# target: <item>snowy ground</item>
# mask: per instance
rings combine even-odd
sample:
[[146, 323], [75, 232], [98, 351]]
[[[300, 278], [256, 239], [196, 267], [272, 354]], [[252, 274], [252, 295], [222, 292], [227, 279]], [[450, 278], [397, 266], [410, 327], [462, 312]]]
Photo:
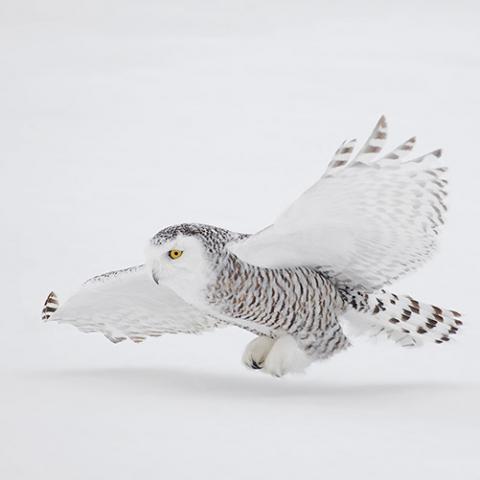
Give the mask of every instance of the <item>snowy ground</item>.
[[[2, 1], [0, 5], [0, 50], [3, 72], [0, 81], [0, 177], [3, 316], [0, 321], [0, 479], [257, 479], [264, 478], [351, 479], [480, 479], [480, 413], [478, 292], [479, 262], [480, 165], [478, 150], [480, 95], [479, 12], [477, 2], [420, 2], [210, 1]], [[161, 227], [182, 221], [199, 221], [250, 233], [263, 227], [320, 174], [336, 147], [345, 137], [365, 137], [382, 112], [389, 118], [392, 146], [417, 133], [420, 153], [442, 145], [451, 168], [451, 210], [440, 252], [425, 268], [391, 288], [470, 314], [464, 335], [452, 344], [410, 352], [388, 345], [361, 344], [323, 364], [313, 365], [306, 375], [278, 380], [244, 370], [239, 360], [250, 334], [231, 328], [197, 337], [166, 337], [139, 344], [112, 344], [98, 334], [85, 335], [67, 326], [41, 324], [39, 309], [51, 288], [66, 296], [92, 274], [142, 262], [145, 241]]]

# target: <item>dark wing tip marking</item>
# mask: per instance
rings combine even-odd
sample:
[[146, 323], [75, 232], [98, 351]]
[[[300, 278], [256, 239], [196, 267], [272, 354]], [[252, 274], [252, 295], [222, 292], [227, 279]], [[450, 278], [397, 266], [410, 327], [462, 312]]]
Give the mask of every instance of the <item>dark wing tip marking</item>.
[[54, 291], [50, 292], [45, 301], [43, 306], [42, 313], [42, 320], [47, 321], [51, 316], [58, 308], [59, 304], [57, 295], [56, 295]]
[[413, 150], [413, 148], [416, 142], [416, 137], [412, 137], [410, 138], [400, 146], [398, 147], [402, 150], [404, 150], [408, 151]]

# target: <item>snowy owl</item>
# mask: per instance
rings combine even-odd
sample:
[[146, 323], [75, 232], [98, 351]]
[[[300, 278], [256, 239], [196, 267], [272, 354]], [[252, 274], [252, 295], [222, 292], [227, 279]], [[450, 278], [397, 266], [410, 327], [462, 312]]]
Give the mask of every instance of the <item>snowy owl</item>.
[[366, 142], [354, 157], [355, 140], [344, 142], [335, 153], [323, 176], [269, 226], [252, 235], [231, 232], [221, 228], [199, 224], [181, 224], [163, 229], [151, 239], [147, 248], [145, 264], [97, 276], [87, 281], [62, 307], [53, 291], [48, 297], [43, 308], [43, 319], [72, 324], [85, 332], [101, 332], [114, 343], [129, 338], [135, 342], [169, 333], [196, 333], [229, 324], [254, 332], [256, 336], [247, 346], [242, 359], [246, 366], [277, 376], [304, 370], [313, 361], [326, 358], [349, 347], [351, 336], [356, 334], [381, 335], [403, 346], [417, 346], [427, 342], [446, 343], [462, 324], [458, 312], [419, 302], [411, 297], [388, 292], [384, 287], [424, 263], [434, 250], [446, 209], [446, 168], [440, 163], [441, 151], [437, 150], [412, 160], [403, 160], [414, 146], [415, 138], [411, 138], [384, 156], [379, 155], [387, 137], [387, 124], [383, 116]]

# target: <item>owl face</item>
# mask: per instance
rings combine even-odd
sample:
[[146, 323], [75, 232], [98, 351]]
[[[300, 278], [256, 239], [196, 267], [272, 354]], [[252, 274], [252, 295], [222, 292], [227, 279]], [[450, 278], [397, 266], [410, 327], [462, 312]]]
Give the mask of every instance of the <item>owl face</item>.
[[166, 240], [153, 242], [148, 246], [146, 253], [146, 262], [148, 269], [155, 283], [170, 288], [182, 298], [190, 303], [196, 303], [195, 301], [205, 288], [212, 275], [212, 270], [205, 246], [198, 237], [179, 234]]

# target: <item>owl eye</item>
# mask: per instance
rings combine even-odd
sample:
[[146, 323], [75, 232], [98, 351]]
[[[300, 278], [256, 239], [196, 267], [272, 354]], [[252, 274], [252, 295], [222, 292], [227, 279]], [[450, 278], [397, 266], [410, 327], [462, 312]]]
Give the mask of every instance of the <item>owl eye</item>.
[[172, 259], [177, 259], [182, 256], [183, 252], [182, 250], [175, 249], [171, 249], [173, 250], [168, 251], [168, 256]]

